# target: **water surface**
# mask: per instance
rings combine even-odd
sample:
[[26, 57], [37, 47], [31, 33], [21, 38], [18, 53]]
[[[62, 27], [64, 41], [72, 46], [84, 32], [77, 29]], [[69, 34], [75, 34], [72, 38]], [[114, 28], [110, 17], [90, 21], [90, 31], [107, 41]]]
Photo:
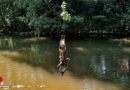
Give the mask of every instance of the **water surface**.
[[120, 39], [98, 40], [86, 39], [80, 40], [70, 40], [68, 39], [66, 43], [67, 45], [67, 49], [66, 56], [70, 58], [71, 58], [71, 63], [70, 61], [68, 69], [62, 77], [56, 68], [57, 63], [58, 65], [58, 47], [59, 41], [54, 39], [50, 39], [45, 37], [39, 38], [33, 38], [1, 37], [0, 40], [0, 75], [3, 79], [3, 82], [9, 82], [10, 84], [8, 88], [3, 88], [1, 89], [20, 90], [130, 90], [130, 75], [129, 71], [124, 70], [119, 62], [128, 61], [129, 64], [130, 54], [130, 40], [128, 39]]

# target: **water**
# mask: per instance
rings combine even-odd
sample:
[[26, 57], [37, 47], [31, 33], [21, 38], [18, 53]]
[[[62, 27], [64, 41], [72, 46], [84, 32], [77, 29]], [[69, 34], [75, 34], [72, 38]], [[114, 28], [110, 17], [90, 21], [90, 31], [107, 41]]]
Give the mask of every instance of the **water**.
[[130, 79], [129, 66], [127, 63], [129, 64], [130, 54], [130, 40], [128, 39], [119, 39], [99, 40], [84, 39], [82, 40], [67, 40], [66, 45], [67, 43], [67, 49], [66, 56], [70, 58], [71, 58], [68, 69], [62, 77], [56, 68], [56, 67], [58, 63], [58, 49], [59, 41], [54, 39], [44, 38], [46, 37], [38, 38], [33, 38], [1, 37], [0, 40], [0, 77], [4, 78], [3, 79], [3, 82], [5, 82], [3, 86], [9, 86], [7, 87], [1, 87], [0, 90], [2, 89], [17, 90], [130, 90]]

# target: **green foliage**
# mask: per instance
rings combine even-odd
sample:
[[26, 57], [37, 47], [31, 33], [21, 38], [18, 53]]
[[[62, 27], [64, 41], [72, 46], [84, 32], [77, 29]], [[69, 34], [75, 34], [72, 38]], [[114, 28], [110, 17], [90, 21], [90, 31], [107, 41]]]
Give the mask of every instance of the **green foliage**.
[[10, 23], [9, 20], [9, 15], [10, 15], [12, 11], [13, 10], [9, 9], [13, 7], [13, 0], [0, 0], [0, 19], [1, 25], [3, 28], [8, 27]]
[[64, 0], [66, 1], [60, 0], [0, 0], [0, 30], [2, 30], [5, 32], [9, 31], [13, 33], [14, 32], [33, 32], [33, 34], [38, 36], [47, 34], [51, 34], [50, 35], [55, 33], [59, 34], [63, 32], [69, 33], [73, 33], [84, 32], [84, 29], [86, 32], [95, 31], [100, 31], [98, 30], [106, 31], [106, 30], [118, 32], [119, 31], [129, 31], [130, 29], [130, 1], [128, 0], [72, 0]]
[[62, 10], [62, 13], [60, 14], [63, 20], [66, 21], [70, 21], [71, 19], [71, 17], [69, 13], [68, 13], [66, 9], [67, 4], [64, 0], [61, 6]]
[[72, 30], [67, 32], [77, 33], [79, 31], [83, 30], [84, 26], [84, 17], [78, 16], [73, 16], [71, 19], [70, 23], [68, 24], [70, 24], [69, 27], [70, 29], [68, 30]]
[[[48, 32], [50, 33], [55, 32], [53, 31], [58, 32], [54, 30], [58, 30], [59, 29], [60, 31], [61, 25], [61, 19], [59, 15], [60, 13], [60, 8], [58, 4], [54, 5], [56, 4], [52, 4], [54, 3], [50, 1], [41, 0], [35, 1], [31, 1], [27, 0], [30, 2], [25, 2], [21, 1], [24, 3], [27, 3], [25, 4], [21, 4], [25, 6], [21, 6], [21, 5], [17, 7], [23, 7], [25, 8], [27, 12], [25, 13], [26, 14], [17, 18], [21, 21], [22, 21], [27, 24], [30, 28], [34, 28], [34, 31], [35, 35], [39, 35], [38, 36], [42, 33], [44, 33], [44, 34]], [[29, 6], [26, 8], [24, 7]]]

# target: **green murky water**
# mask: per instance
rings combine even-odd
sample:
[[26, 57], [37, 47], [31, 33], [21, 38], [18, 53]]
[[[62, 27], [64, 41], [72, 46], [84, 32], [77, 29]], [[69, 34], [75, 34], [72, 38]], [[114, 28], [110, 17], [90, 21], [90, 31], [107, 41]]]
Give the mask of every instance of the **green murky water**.
[[[130, 50], [130, 39], [120, 39], [98, 40], [86, 39], [80, 40], [67, 40], [66, 43], [67, 47], [66, 56], [70, 58], [71, 58], [68, 69], [65, 73], [63, 77], [60, 74], [56, 68], [56, 67], [58, 63], [58, 50], [59, 40], [56, 40], [43, 37], [41, 38], [33, 38], [1, 37], [0, 40], [0, 76], [3, 77], [3, 81], [7, 82], [11, 82], [14, 84], [9, 85], [8, 89], [23, 90], [36, 90], [78, 90], [130, 90], [130, 73], [128, 69], [129, 69]], [[120, 60], [122, 64], [124, 60], [128, 64], [123, 66], [122, 67], [119, 63]], [[17, 89], [17, 85], [21, 85], [21, 87]]]

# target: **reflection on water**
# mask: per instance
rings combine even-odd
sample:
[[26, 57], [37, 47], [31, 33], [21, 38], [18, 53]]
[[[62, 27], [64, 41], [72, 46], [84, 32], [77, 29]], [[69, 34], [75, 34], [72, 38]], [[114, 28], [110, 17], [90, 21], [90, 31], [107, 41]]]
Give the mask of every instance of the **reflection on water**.
[[[121, 43], [117, 40], [107, 40], [103, 41], [99, 40], [68, 40], [67, 43], [67, 53], [66, 51], [67, 56], [71, 58], [71, 61], [69, 66], [67, 72], [66, 71], [63, 77], [62, 77], [56, 68], [56, 66], [58, 63], [58, 40], [53, 40], [46, 38], [30, 38], [26, 39], [20, 38], [2, 38], [1, 36], [0, 43], [0, 76], [2, 77], [4, 82], [10, 82], [11, 84], [9, 88], [9, 89], [14, 90], [130, 90], [130, 85], [129, 87], [130, 82], [129, 77], [130, 76], [129, 72], [122, 72], [122, 67], [129, 69], [129, 62], [130, 54], [128, 51], [124, 50], [124, 48], [128, 48], [130, 47], [130, 43], [125, 41], [124, 43]], [[127, 63], [123, 60], [127, 58]], [[15, 88], [19, 86], [19, 89]], [[120, 59], [120, 64], [119, 62]]]
[[100, 57], [100, 62], [98, 63], [96, 63], [96, 57], [92, 57], [91, 60], [91, 64], [90, 62], [92, 69], [93, 67], [94, 72], [96, 72], [100, 74], [100, 76], [104, 76], [106, 73], [106, 68], [105, 57], [106, 56], [102, 55]]
[[118, 65], [119, 64], [122, 71], [126, 73], [130, 72], [129, 71], [129, 61], [127, 57], [124, 58], [118, 61]]
[[108, 89], [107, 90], [118, 90], [120, 89], [112, 84], [106, 83], [104, 84], [103, 82], [93, 79], [81, 79], [81, 80], [75, 77], [73, 77], [68, 71], [63, 77], [55, 71], [54, 73], [51, 73], [47, 71], [46, 70], [39, 67], [34, 67], [29, 65], [25, 63], [19, 63], [12, 60], [14, 58], [21, 58], [19, 54], [20, 53], [15, 52], [1, 51], [0, 54], [0, 76], [2, 76], [4, 82], [11, 82], [11, 83], [8, 89], [19, 90], [29, 90], [31, 87], [31, 90], [90, 90], [99, 90], [104, 89], [106, 90], [105, 88], [108, 87]]

